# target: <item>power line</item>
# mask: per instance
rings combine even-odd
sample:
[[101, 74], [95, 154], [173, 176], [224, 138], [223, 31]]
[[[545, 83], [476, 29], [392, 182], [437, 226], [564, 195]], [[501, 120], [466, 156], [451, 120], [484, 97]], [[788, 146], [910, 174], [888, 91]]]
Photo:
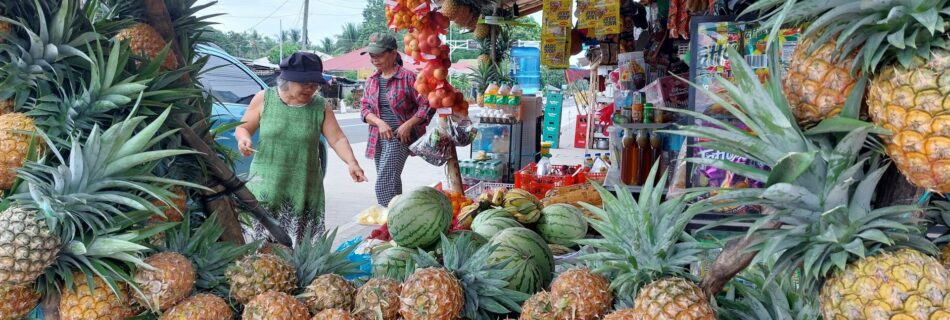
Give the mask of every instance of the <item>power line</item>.
[[280, 10], [283, 6], [287, 4], [290, 0], [286, 0], [268, 15], [262, 19], [246, 30], [250, 30], [253, 29], [268, 19]]

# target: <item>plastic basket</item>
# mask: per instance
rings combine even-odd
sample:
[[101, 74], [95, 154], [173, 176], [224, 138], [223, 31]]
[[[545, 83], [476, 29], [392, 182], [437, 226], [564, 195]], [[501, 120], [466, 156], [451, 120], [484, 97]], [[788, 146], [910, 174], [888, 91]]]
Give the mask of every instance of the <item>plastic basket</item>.
[[540, 199], [544, 197], [547, 192], [552, 189], [576, 184], [586, 182], [585, 172], [580, 165], [574, 167], [574, 173], [570, 175], [548, 175], [540, 176], [536, 174], [537, 168], [535, 163], [532, 163], [527, 166], [515, 174], [515, 188], [521, 189], [527, 191]]
[[474, 199], [478, 198], [484, 191], [500, 188], [512, 189], [514, 186], [513, 184], [492, 182], [487, 182], [483, 181], [476, 184], [469, 188], [465, 191], [465, 195], [467, 198]]

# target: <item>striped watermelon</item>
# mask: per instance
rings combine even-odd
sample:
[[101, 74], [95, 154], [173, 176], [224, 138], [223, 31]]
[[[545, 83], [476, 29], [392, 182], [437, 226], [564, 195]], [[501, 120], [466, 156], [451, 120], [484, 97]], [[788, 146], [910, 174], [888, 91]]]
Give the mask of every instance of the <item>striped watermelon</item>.
[[489, 257], [489, 262], [493, 263], [505, 260], [511, 258], [505, 268], [505, 269], [514, 271], [514, 274], [508, 279], [509, 283], [507, 288], [529, 294], [533, 294], [543, 289], [543, 281], [544, 277], [539, 268], [531, 258], [519, 250], [506, 246], [498, 247], [493, 251]]
[[453, 217], [453, 209], [450, 201], [442, 192], [430, 187], [422, 187], [402, 196], [389, 210], [387, 225], [393, 240], [400, 246], [413, 249], [431, 245], [440, 239], [440, 235], [448, 230]]
[[495, 209], [491, 209], [478, 213], [473, 220], [473, 224], [486, 220], [494, 218], [502, 218], [515, 219], [507, 210], [497, 208]]
[[381, 252], [373, 257], [372, 266], [372, 273], [374, 277], [385, 277], [397, 279], [401, 279], [405, 276], [407, 264], [413, 251], [413, 250], [402, 247], [391, 247]]
[[489, 239], [501, 231], [510, 228], [522, 227], [522, 225], [513, 219], [509, 218], [492, 218], [479, 221], [474, 221], [472, 225], [472, 231], [481, 236], [487, 239]]
[[548, 243], [566, 246], [573, 246], [576, 240], [581, 239], [586, 236], [588, 229], [588, 224], [582, 212], [574, 206], [566, 204], [553, 204], [542, 209], [542, 214], [536, 225], [538, 232]]
[[541, 275], [541, 286], [546, 287], [553, 278], [554, 266], [554, 259], [549, 247], [542, 237], [533, 231], [522, 227], [504, 229], [489, 240], [489, 244], [498, 246], [497, 250], [503, 248], [518, 251], [522, 256], [530, 258], [538, 268]]

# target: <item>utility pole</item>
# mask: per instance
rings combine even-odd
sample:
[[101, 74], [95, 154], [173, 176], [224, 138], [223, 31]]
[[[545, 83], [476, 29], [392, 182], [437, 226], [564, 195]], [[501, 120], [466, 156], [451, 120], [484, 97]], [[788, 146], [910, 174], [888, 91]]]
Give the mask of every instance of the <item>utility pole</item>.
[[279, 20], [279, 26], [280, 30], [279, 39], [280, 39], [279, 46], [279, 53], [280, 61], [283, 61], [283, 51], [284, 45], [283, 47], [284, 41], [284, 34], [282, 26], [282, 20]]
[[302, 33], [302, 44], [303, 50], [307, 50], [309, 45], [308, 34], [308, 22], [309, 0], [304, 0], [303, 20]]

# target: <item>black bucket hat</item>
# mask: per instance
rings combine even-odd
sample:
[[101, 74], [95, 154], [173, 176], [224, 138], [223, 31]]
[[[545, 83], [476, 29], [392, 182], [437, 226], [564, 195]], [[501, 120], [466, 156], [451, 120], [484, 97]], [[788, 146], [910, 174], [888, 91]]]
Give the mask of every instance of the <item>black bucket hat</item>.
[[296, 52], [291, 55], [280, 62], [280, 68], [281, 72], [279, 78], [284, 80], [297, 82], [310, 83], [318, 83], [323, 84], [328, 83], [324, 77], [322, 61], [319, 56], [313, 53], [305, 52]]

